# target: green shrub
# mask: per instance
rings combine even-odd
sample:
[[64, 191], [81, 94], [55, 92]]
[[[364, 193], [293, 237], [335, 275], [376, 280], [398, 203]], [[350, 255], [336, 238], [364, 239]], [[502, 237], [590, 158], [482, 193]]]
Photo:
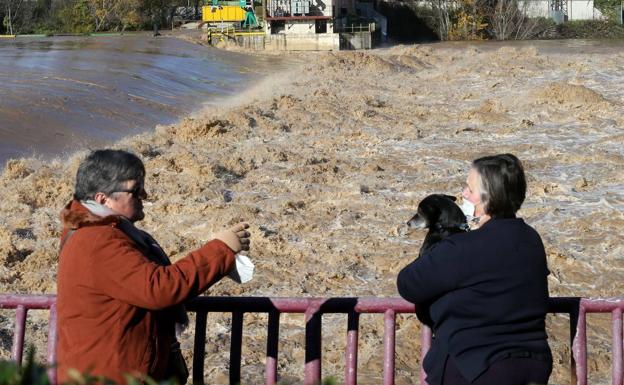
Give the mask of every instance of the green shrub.
[[[29, 349], [27, 354], [26, 361], [21, 367], [12, 361], [0, 361], [0, 385], [51, 385], [47, 373], [47, 367], [36, 362], [34, 358], [35, 354], [34, 349]], [[106, 378], [93, 376], [86, 374], [73, 373], [74, 380], [68, 382], [63, 385], [91, 385], [95, 384], [116, 385], [116, 383]], [[150, 378], [145, 378], [143, 382], [128, 376], [127, 381], [127, 385], [142, 385], [143, 383], [149, 385], [175, 385], [176, 381], [167, 381], [157, 382]]]
[[57, 23], [60, 27], [61, 32], [85, 34], [95, 31], [95, 21], [91, 14], [87, 0], [79, 0], [74, 3], [66, 4], [56, 15]]
[[624, 26], [612, 20], [575, 20], [563, 23], [557, 26], [558, 38], [568, 39], [572, 38], [581, 39], [591, 39], [614, 38], [624, 38]]
[[553, 19], [544, 17], [537, 18], [529, 19], [536, 24], [534, 29], [535, 33], [531, 38], [538, 39], [549, 39], [558, 38], [557, 25]]
[[620, 15], [619, 15], [621, 4], [621, 0], [595, 0], [594, 7], [600, 11], [600, 12], [610, 20], [619, 22]]
[[26, 363], [20, 368], [15, 362], [5, 361], [0, 361], [0, 385], [50, 385], [50, 383], [44, 366], [36, 364], [34, 358], [34, 350], [30, 349], [27, 354]]

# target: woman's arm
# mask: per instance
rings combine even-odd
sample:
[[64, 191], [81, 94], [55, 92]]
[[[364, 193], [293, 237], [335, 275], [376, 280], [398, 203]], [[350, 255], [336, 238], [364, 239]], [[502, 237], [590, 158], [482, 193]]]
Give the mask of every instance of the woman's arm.
[[397, 280], [397, 286], [399, 293], [404, 299], [416, 304], [429, 301], [446, 293], [458, 287], [461, 267], [461, 258], [460, 247], [450, 240], [447, 239], [442, 241], [400, 271]]

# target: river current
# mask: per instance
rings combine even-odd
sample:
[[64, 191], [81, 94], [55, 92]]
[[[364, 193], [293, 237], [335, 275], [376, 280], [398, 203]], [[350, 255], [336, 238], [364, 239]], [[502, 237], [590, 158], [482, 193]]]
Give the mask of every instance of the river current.
[[22, 38], [0, 41], [0, 164], [11, 158], [34, 155], [47, 157], [75, 151], [80, 148], [107, 144], [128, 135], [152, 129], [155, 125], [171, 123], [199, 108], [203, 103], [220, 100], [243, 90], [279, 59], [273, 58], [261, 58], [209, 48], [171, 37], [152, 37], [148, 35], [89, 37]]

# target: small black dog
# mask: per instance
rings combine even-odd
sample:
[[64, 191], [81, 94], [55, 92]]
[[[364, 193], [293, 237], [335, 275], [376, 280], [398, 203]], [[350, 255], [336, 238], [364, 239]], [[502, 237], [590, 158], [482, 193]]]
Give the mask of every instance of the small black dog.
[[417, 213], [407, 222], [408, 227], [412, 229], [422, 229], [427, 228], [428, 232], [420, 249], [419, 256], [439, 241], [453, 234], [464, 232], [469, 230], [466, 217], [455, 202], [456, 198], [454, 196], [439, 194], [432, 194], [423, 199], [419, 204]]
[[[441, 240], [453, 234], [464, 232], [469, 230], [466, 217], [455, 202], [456, 198], [452, 196], [440, 194], [432, 194], [423, 199], [419, 204], [417, 213], [407, 222], [408, 227], [412, 229], [422, 229], [427, 228], [428, 232], [419, 253], [419, 258], [427, 250]], [[430, 315], [430, 307], [433, 300], [417, 304], [416, 309], [416, 314], [419, 320], [424, 324], [435, 330], [434, 323]]]

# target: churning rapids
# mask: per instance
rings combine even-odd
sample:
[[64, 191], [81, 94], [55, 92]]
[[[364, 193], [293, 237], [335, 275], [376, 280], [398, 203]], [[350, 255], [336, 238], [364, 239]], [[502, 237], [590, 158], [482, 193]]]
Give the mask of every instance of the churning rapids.
[[[150, 132], [120, 140], [115, 146], [136, 151], [145, 160], [148, 171], [146, 184], [150, 197], [142, 226], [153, 233], [175, 260], [210, 237], [220, 226], [246, 218], [253, 229], [251, 257], [257, 265], [254, 281], [242, 286], [226, 279], [211, 289], [209, 295], [298, 296], [396, 296], [395, 278], [400, 268], [416, 256], [424, 233], [405, 234], [403, 224], [413, 214], [420, 199], [432, 192], [458, 194], [471, 160], [486, 153], [513, 152], [524, 160], [529, 180], [529, 195], [520, 215], [541, 233], [548, 253], [550, 291], [553, 296], [614, 297], [624, 293], [624, 114], [624, 44], [616, 42], [526, 42], [522, 43], [442, 44], [403, 46], [364, 52], [299, 53], [287, 55], [289, 64], [238, 95], [235, 100], [205, 107], [201, 112], [174, 123], [160, 125]], [[0, 292], [54, 292], [59, 230], [58, 212], [71, 197], [76, 166], [86, 151], [46, 161], [35, 158], [9, 160], [0, 179]], [[278, 367], [283, 383], [300, 383], [303, 376], [304, 316], [283, 316]], [[360, 323], [359, 379], [362, 384], [381, 383], [383, 317], [365, 315]], [[589, 364], [591, 384], [607, 384], [610, 380], [611, 328], [610, 315], [589, 315]], [[245, 315], [242, 383], [262, 384], [266, 338], [266, 315]], [[229, 315], [210, 315], [205, 360], [207, 383], [227, 383]], [[397, 384], [417, 384], [419, 327], [414, 315], [397, 317]], [[346, 317], [331, 314], [324, 318], [323, 376], [343, 377]], [[568, 384], [569, 357], [567, 317], [552, 314], [547, 321], [556, 364], [551, 384]], [[99, 70], [87, 69], [72, 79], [97, 84], [77, 103], [86, 103], [94, 93], [107, 92], [106, 110], [109, 118], [127, 110], [127, 92], [114, 91], [114, 84], [98, 83]], [[47, 313], [32, 312], [27, 334], [44, 355]], [[13, 315], [0, 312], [0, 358], [9, 356]], [[165, 83], [170, 71], [161, 69], [139, 76], [156, 84]], [[73, 88], [75, 82], [51, 79], [45, 81], [22, 79], [21, 86], [28, 88], [57, 81]], [[148, 94], [137, 95], [150, 100], [139, 107], [144, 112], [160, 110], [158, 102]], [[203, 98], [213, 90], [210, 83], [196, 96], [176, 92], [170, 97]], [[275, 60], [277, 56], [238, 56], [239, 61]], [[192, 330], [182, 340], [187, 358], [191, 356]], [[15, 110], [27, 117], [30, 103], [9, 105]], [[80, 69], [80, 51], [70, 51], [64, 55], [77, 55], [72, 65]], [[2, 87], [10, 71], [2, 67]], [[64, 103], [62, 96], [49, 106]], [[123, 71], [125, 80], [134, 72]], [[42, 126], [51, 120], [40, 118]]]

